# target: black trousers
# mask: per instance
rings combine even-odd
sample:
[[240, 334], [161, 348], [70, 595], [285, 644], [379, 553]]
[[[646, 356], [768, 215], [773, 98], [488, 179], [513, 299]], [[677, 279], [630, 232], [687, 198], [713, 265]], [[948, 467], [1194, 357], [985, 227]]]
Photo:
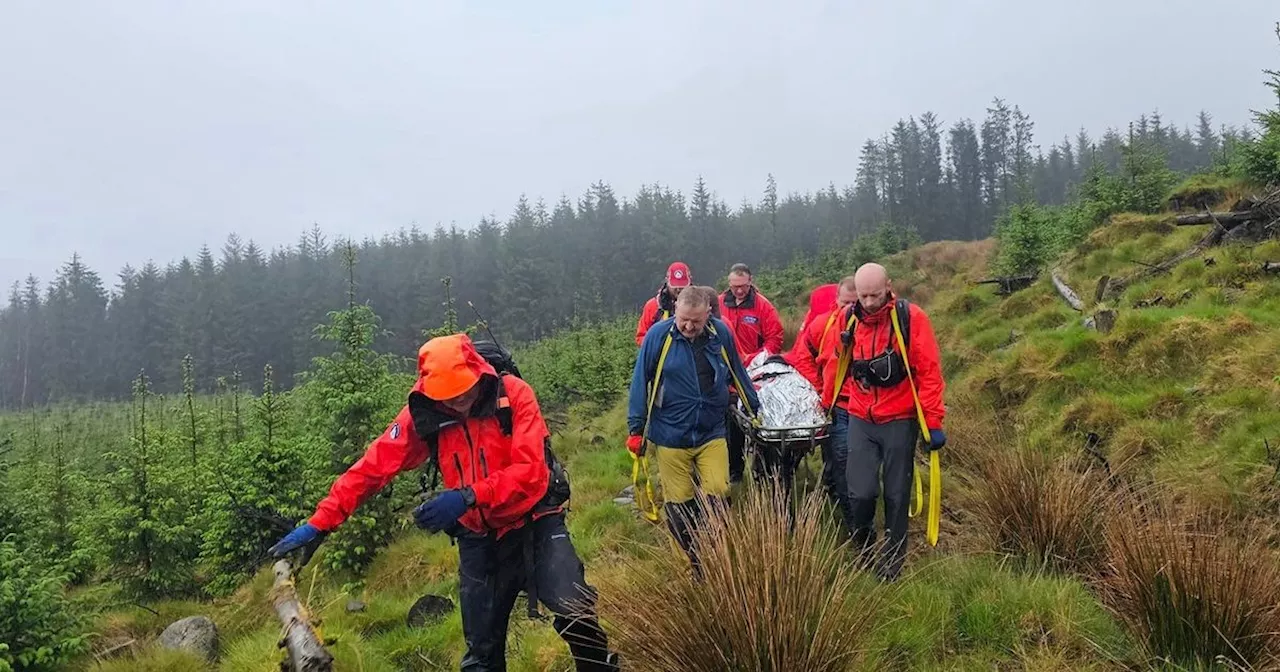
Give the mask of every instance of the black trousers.
[[743, 478], [745, 466], [745, 436], [734, 419], [732, 411], [726, 413], [726, 440], [729, 457], [729, 471], [731, 483], [739, 483]]
[[461, 661], [462, 672], [502, 672], [506, 670], [505, 651], [509, 617], [520, 591], [528, 585], [531, 571], [533, 588], [538, 600], [554, 614], [554, 627], [569, 646], [579, 672], [616, 672], [617, 666], [610, 661], [606, 637], [595, 614], [596, 591], [585, 582], [584, 568], [570, 539], [562, 512], [538, 519], [521, 529], [510, 532], [501, 539], [464, 533], [458, 536], [461, 614], [467, 649]]
[[850, 417], [848, 425], [848, 450], [846, 472], [851, 513], [852, 537], [855, 547], [862, 551], [864, 560], [869, 561], [876, 542], [874, 518], [882, 482], [885, 517], [885, 543], [881, 549], [876, 569], [881, 578], [895, 579], [900, 573], [906, 557], [908, 517], [914, 468], [913, 455], [920, 430], [915, 419], [900, 420], [879, 424], [870, 423], [856, 417]]

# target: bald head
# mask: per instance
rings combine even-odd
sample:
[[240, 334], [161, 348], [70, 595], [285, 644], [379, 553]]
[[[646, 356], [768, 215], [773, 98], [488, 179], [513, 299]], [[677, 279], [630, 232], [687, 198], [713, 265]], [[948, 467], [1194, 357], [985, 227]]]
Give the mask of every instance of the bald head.
[[854, 275], [854, 282], [859, 302], [865, 312], [870, 313], [878, 310], [886, 304], [891, 290], [891, 283], [886, 270], [882, 265], [875, 263], [867, 263], [857, 269]]

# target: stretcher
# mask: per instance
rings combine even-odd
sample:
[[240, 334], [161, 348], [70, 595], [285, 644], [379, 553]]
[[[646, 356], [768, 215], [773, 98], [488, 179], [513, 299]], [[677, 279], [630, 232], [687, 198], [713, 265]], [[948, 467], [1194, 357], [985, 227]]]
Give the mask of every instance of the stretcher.
[[789, 496], [796, 472], [805, 458], [827, 439], [831, 423], [802, 426], [788, 426], [782, 427], [756, 426], [739, 405], [735, 404], [733, 408], [733, 420], [744, 437], [744, 457], [751, 460], [753, 472], [758, 480], [777, 478]]
[[[744, 458], [751, 460], [753, 472], [758, 480], [778, 479], [789, 496], [796, 471], [810, 453], [827, 439], [831, 426], [825, 413], [818, 412], [816, 390], [797, 372], [778, 357], [762, 358], [754, 360], [749, 368], [762, 407], [758, 422], [750, 416], [739, 398], [731, 405], [731, 419], [744, 438]], [[800, 420], [803, 424], [786, 424], [786, 419]], [[767, 393], [762, 389], [771, 385], [780, 385]], [[807, 404], [815, 407], [806, 412], [800, 412]]]

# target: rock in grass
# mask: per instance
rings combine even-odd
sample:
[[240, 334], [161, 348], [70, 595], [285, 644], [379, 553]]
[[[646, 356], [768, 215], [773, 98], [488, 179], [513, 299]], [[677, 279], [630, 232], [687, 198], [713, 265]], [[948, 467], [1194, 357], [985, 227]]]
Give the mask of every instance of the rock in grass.
[[410, 609], [407, 616], [407, 625], [411, 628], [422, 628], [453, 610], [454, 606], [453, 601], [446, 597], [435, 595], [424, 595], [415, 602]]
[[198, 615], [182, 619], [171, 624], [163, 631], [159, 638], [159, 643], [162, 648], [189, 651], [212, 662], [217, 660], [219, 647], [218, 632], [215, 623], [206, 616]]
[[363, 612], [366, 608], [365, 603], [359, 600], [352, 599], [347, 602], [346, 607], [346, 611], [349, 613]]

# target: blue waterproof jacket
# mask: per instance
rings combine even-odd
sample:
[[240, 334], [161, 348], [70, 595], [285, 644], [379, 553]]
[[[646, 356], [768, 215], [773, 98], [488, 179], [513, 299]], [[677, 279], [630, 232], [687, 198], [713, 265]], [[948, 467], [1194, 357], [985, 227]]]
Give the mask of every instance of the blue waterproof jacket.
[[708, 358], [715, 373], [714, 391], [705, 397], [700, 390], [693, 344], [680, 333], [672, 317], [654, 324], [643, 339], [636, 361], [629, 393], [628, 426], [631, 435], [641, 435], [645, 429], [649, 389], [656, 375], [659, 356], [669, 334], [672, 340], [662, 371], [647, 434], [648, 440], [657, 445], [670, 448], [695, 448], [726, 435], [726, 420], [730, 399], [728, 388], [734, 382], [722, 353], [726, 353], [737, 377], [746, 389], [738, 392], [757, 413], [760, 405], [754, 387], [738, 355], [731, 331], [723, 321], [711, 317], [707, 328], [712, 331], [701, 355]]

